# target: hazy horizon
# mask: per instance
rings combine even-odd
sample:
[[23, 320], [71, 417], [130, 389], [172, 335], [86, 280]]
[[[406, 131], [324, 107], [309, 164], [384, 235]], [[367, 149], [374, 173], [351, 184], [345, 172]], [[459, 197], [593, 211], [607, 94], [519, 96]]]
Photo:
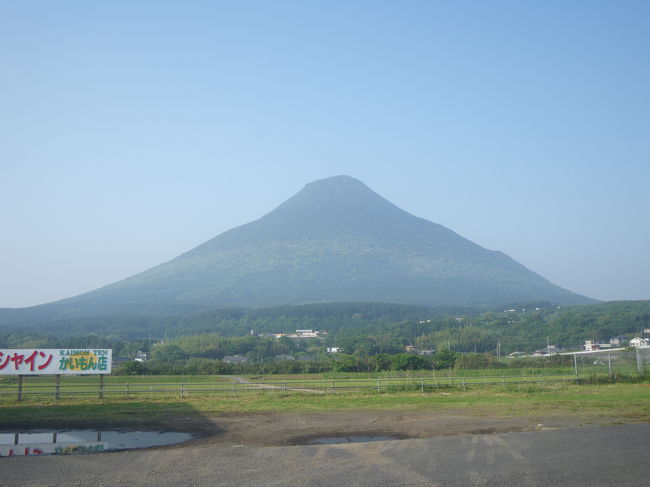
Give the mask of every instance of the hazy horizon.
[[1, 88], [0, 177], [3, 237], [0, 241], [0, 307], [32, 306], [80, 294], [122, 279], [172, 259], [224, 231], [259, 218], [315, 180], [341, 174], [353, 176], [408, 213], [441, 224], [487, 249], [499, 250], [560, 287], [600, 300], [650, 299], [650, 31], [650, 5], [646, 2], [424, 2], [245, 2], [63, 2], [52, 4], [28, 0], [0, 5]]

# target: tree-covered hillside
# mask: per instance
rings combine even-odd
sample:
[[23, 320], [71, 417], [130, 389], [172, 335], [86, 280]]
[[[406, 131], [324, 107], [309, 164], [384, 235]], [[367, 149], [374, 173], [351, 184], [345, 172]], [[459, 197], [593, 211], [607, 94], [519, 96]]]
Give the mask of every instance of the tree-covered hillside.
[[400, 352], [408, 345], [427, 350], [450, 350], [458, 352], [495, 352], [499, 343], [503, 354], [518, 351], [528, 352], [545, 347], [547, 343], [563, 347], [579, 347], [584, 340], [606, 341], [613, 337], [623, 335], [629, 337], [642, 334], [644, 329], [650, 329], [650, 301], [604, 303], [584, 306], [557, 307], [546, 303], [536, 303], [488, 312], [465, 308], [432, 308], [382, 303], [347, 303], [276, 307], [265, 309], [236, 309], [205, 311], [182, 316], [131, 317], [97, 324], [93, 335], [87, 335], [88, 323], [83, 322], [76, 331], [66, 322], [53, 324], [50, 329], [26, 331], [22, 329], [0, 332], [0, 347], [41, 346], [114, 346], [119, 349], [135, 342], [140, 349], [157, 342], [179, 340], [186, 353], [205, 357], [206, 344], [201, 341], [235, 344], [244, 339], [250, 351], [274, 339], [255, 336], [270, 333], [291, 333], [298, 329], [310, 329], [328, 332], [323, 337], [312, 342], [321, 353], [328, 346], [340, 347], [347, 353], [360, 356]]

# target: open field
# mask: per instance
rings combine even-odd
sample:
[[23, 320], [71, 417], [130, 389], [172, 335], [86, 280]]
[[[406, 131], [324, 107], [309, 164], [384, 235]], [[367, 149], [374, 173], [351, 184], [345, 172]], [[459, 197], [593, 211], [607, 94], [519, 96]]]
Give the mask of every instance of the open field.
[[568, 367], [546, 368], [410, 371], [401, 372], [297, 374], [237, 377], [233, 376], [196, 375], [190, 376], [104, 376], [103, 385], [97, 376], [62, 376], [57, 384], [55, 376], [24, 376], [21, 390], [18, 386], [18, 377], [0, 377], [0, 404], [17, 401], [19, 389], [22, 401], [39, 401], [46, 397], [62, 399], [72, 396], [96, 396], [102, 398], [154, 398], [158, 396], [183, 398], [194, 395], [233, 395], [257, 393], [262, 389], [287, 392], [338, 393], [357, 391], [394, 392], [400, 390], [408, 391], [431, 392], [454, 387], [466, 388], [514, 384], [544, 384], [556, 382], [573, 383], [586, 379], [593, 381], [611, 381], [607, 372], [583, 374], [576, 378], [575, 369]]
[[[208, 391], [230, 390], [227, 387], [236, 381], [231, 377], [225, 376], [204, 376], [200, 375], [186, 376], [118, 376], [108, 375], [104, 376], [104, 383], [101, 387], [99, 376], [62, 376], [58, 387], [55, 376], [23, 376], [22, 400], [34, 400], [39, 401], [42, 397], [99, 396], [101, 391], [105, 397], [121, 397], [128, 398], [137, 395], [182, 395], [181, 391], [186, 383], [189, 389]], [[17, 396], [18, 384], [17, 376], [0, 378], [0, 403], [15, 401]]]
[[234, 377], [230, 380], [197, 380], [193, 378], [187, 381], [159, 380], [154, 376], [148, 380], [105, 383], [101, 385], [94, 381], [71, 381], [58, 385], [52, 380], [24, 381], [22, 387], [13, 384], [0, 388], [0, 404], [16, 402], [39, 402], [49, 397], [59, 400], [66, 398], [97, 397], [101, 399], [160, 398], [185, 398], [191, 396], [234, 396], [252, 394], [258, 394], [262, 391], [282, 393], [343, 394], [354, 392], [373, 392], [378, 394], [402, 391], [434, 392], [454, 388], [466, 390], [470, 388], [495, 386], [534, 385], [575, 382], [575, 378], [554, 375], [518, 376], [490, 376], [460, 377], [456, 376], [442, 377], [401, 377], [331, 379], [287, 378], [275, 378], [269, 379]]
[[398, 410], [403, 413], [411, 411], [454, 411], [476, 417], [522, 417], [534, 415], [562, 416], [616, 417], [623, 421], [650, 421], [650, 388], [645, 384], [574, 385], [562, 383], [509, 384], [486, 387], [449, 388], [428, 392], [407, 391], [376, 394], [371, 391], [354, 391], [344, 394], [316, 394], [259, 389], [254, 393], [233, 395], [213, 394], [190, 395], [182, 399], [178, 397], [140, 397], [99, 399], [92, 397], [74, 397], [57, 400], [50, 397], [36, 397], [20, 403], [4, 401], [0, 404], [0, 427], [23, 426], [79, 426], [101, 424], [129, 426], [173, 421], [177, 417], [210, 417], [216, 415], [239, 415], [263, 413], [315, 413], [331, 411]]

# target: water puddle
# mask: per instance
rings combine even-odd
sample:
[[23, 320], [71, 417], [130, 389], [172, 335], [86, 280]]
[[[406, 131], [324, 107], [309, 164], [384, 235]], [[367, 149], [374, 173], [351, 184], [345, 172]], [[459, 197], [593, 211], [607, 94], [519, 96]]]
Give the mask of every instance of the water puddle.
[[179, 432], [139, 431], [109, 431], [87, 430], [65, 430], [53, 431], [39, 430], [37, 431], [13, 432], [0, 432], [0, 457], [17, 456], [61, 455], [93, 453], [145, 448], [156, 446], [165, 446], [183, 442], [193, 438], [191, 434]]
[[337, 444], [360, 443], [382, 441], [395, 440], [399, 438], [387, 436], [344, 436], [342, 437], [327, 437], [315, 439], [307, 443], [311, 445], [330, 445]]

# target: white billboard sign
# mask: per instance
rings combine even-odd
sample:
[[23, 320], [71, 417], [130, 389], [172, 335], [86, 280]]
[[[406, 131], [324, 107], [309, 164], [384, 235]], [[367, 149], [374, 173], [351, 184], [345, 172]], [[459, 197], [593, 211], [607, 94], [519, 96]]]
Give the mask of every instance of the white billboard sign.
[[0, 375], [50, 375], [111, 374], [112, 349], [35, 349], [0, 349]]

